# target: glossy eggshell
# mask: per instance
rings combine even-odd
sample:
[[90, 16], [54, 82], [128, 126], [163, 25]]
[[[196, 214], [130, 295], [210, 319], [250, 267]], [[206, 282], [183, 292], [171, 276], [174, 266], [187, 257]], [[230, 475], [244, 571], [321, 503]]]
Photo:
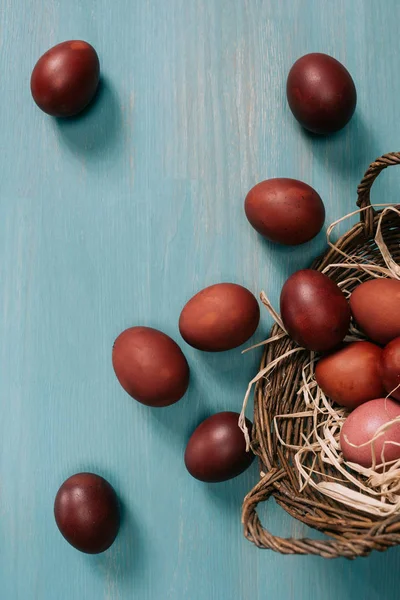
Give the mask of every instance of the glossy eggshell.
[[121, 385], [129, 395], [143, 404], [154, 407], [162, 407], [170, 405], [181, 399], [187, 390], [189, 382], [189, 368], [186, 358], [177, 344], [168, 336], [162, 332], [148, 327], [132, 327], [122, 332], [115, 341], [112, 354], [112, 360], [115, 373]]
[[33, 70], [31, 78], [31, 91], [36, 104], [47, 114], [57, 117], [68, 117], [76, 115], [88, 105], [95, 95], [98, 87], [100, 74], [100, 65], [98, 56], [94, 48], [86, 42], [79, 40], [72, 40], [58, 44], [46, 52], [38, 61]]
[[271, 241], [287, 245], [297, 245], [305, 243], [315, 237], [322, 228], [325, 218], [325, 210], [323, 202], [317, 192], [307, 184], [297, 180], [285, 178], [276, 178], [264, 181], [258, 184], [249, 191], [245, 201], [245, 211], [247, 218], [253, 227], [262, 235]]
[[355, 85], [350, 74], [344, 66], [334, 58], [328, 55], [320, 53], [311, 53], [302, 57], [295, 62], [289, 73], [287, 81], [287, 97], [290, 109], [295, 117], [304, 128], [316, 134], [327, 134], [340, 130], [349, 122], [356, 108], [357, 96]]
[[373, 279], [359, 285], [353, 292], [350, 298], [350, 305], [353, 316], [360, 329], [372, 340], [382, 345], [385, 345], [395, 338], [400, 336], [400, 281], [392, 279]]
[[315, 371], [315, 378], [322, 391], [333, 401], [352, 410], [361, 404], [368, 401], [386, 395], [381, 378], [381, 369], [382, 349], [378, 346], [369, 342], [360, 341], [348, 344], [336, 351], [319, 359]]
[[331, 350], [343, 341], [348, 331], [350, 322], [350, 310], [345, 296], [336, 284], [325, 275], [315, 270], [305, 269], [296, 272], [287, 280], [282, 289], [280, 300], [281, 317], [287, 332], [297, 344], [307, 349], [321, 352]]
[[[379, 427], [400, 416], [400, 404], [391, 399], [380, 398], [365, 403], [355, 409], [347, 418], [342, 427], [340, 438], [340, 445], [344, 456], [346, 460], [368, 468], [372, 465], [372, 444], [366, 443], [372, 440]], [[378, 465], [383, 463], [382, 456], [386, 462], [400, 459], [400, 423], [392, 425], [385, 433], [373, 442], [376, 461]]]
[[[251, 451], [246, 452], [246, 444], [244, 435], [238, 425], [239, 414], [234, 412], [220, 412], [209, 417], [198, 426], [192, 435], [187, 445], [184, 460], [189, 473], [195, 478], [202, 481], [212, 483], [224, 481], [235, 477], [247, 469], [255, 458]], [[252, 425], [250, 421], [245, 420], [250, 433]]]
[[199, 292], [186, 304], [181, 313], [179, 321], [179, 328], [182, 336], [188, 344], [200, 350], [214, 352], [229, 350], [241, 345], [249, 339], [255, 332], [259, 323], [260, 315], [259, 303], [250, 291], [239, 285], [231, 283], [221, 283], [206, 288]]
[[55, 499], [54, 510], [55, 520], [60, 531], [66, 540], [74, 547], [82, 552], [93, 554], [104, 552], [112, 545], [118, 533], [120, 524], [120, 516], [119, 503], [115, 492], [111, 485], [103, 478], [93, 473], [80, 473], [74, 475], [65, 481], [60, 488]]
[[391, 341], [384, 349], [382, 353], [381, 372], [383, 383], [387, 394], [400, 401], [400, 337]]

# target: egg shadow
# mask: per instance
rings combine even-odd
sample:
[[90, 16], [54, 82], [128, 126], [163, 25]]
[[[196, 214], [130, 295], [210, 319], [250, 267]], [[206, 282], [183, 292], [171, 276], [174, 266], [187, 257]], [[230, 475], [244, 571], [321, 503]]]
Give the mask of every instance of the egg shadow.
[[342, 174], [346, 174], [361, 179], [368, 166], [379, 155], [379, 150], [376, 139], [372, 132], [368, 127], [361, 113], [357, 110], [350, 121], [344, 128], [337, 132], [329, 135], [321, 135], [315, 134], [306, 130], [297, 124], [298, 129], [300, 130], [304, 140], [312, 150], [316, 160], [322, 163], [327, 168]]
[[[200, 360], [207, 377], [212, 377], [225, 392], [220, 394], [213, 392], [212, 412], [218, 412], [224, 410], [232, 410], [240, 413], [244, 396], [249, 382], [257, 372], [261, 359], [262, 353], [262, 349], [258, 348], [243, 354], [243, 351], [266, 338], [262, 336], [266, 333], [258, 333], [244, 345], [240, 347], [229, 351], [216, 353], [206, 352], [200, 352]], [[227, 407], [226, 398], [230, 396]]]
[[116, 92], [106, 77], [102, 77], [95, 97], [85, 110], [76, 116], [67, 118], [56, 118], [55, 122], [59, 137], [64, 145], [71, 151], [82, 156], [99, 158], [108, 156], [117, 145], [121, 137], [122, 119], [121, 109]]
[[257, 463], [256, 457], [249, 468], [239, 476], [224, 482], [216, 483], [210, 483], [204, 484], [208, 495], [214, 503], [220, 506], [224, 510], [228, 510], [236, 513], [240, 515], [244, 498], [249, 492], [258, 480]]
[[209, 416], [213, 411], [210, 407], [210, 403], [205, 391], [201, 389], [200, 382], [200, 378], [197, 369], [191, 367], [190, 381], [188, 390], [183, 398], [176, 403], [170, 406], [160, 408], [140, 407], [146, 414], [142, 416], [147, 420], [151, 420], [155, 429], [159, 431], [159, 435], [166, 436], [174, 436], [181, 445], [182, 451], [191, 434], [200, 422]]
[[[317, 236], [308, 242], [297, 246], [288, 246], [274, 243], [259, 235], [259, 241], [261, 245], [269, 255], [271, 265], [274, 265], [278, 274], [282, 277], [284, 282], [293, 272], [302, 269], [309, 268], [315, 259], [325, 252], [328, 248], [326, 235], [328, 223], [325, 224]], [[266, 287], [265, 291], [270, 300], [274, 303], [279, 299], [280, 289], [276, 290], [276, 277], [272, 271], [273, 281], [270, 283], [266, 282]]]
[[100, 573], [106, 578], [110, 585], [126, 585], [142, 576], [148, 568], [148, 562], [147, 557], [148, 553], [149, 541], [145, 535], [139, 521], [134, 516], [127, 504], [119, 494], [120, 514], [121, 520], [119, 533], [114, 543], [109, 550], [97, 555], [87, 555], [87, 559], [94, 570]]

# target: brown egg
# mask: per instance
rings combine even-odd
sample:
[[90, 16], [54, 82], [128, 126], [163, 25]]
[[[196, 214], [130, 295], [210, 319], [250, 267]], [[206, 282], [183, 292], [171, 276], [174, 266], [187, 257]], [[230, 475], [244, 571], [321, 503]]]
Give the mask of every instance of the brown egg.
[[376, 458], [376, 465], [400, 459], [400, 422], [390, 426], [387, 431], [376, 439], [373, 443], [369, 443], [373, 438], [380, 427], [396, 418], [400, 417], [400, 405], [392, 399], [379, 398], [365, 403], [356, 408], [347, 418], [342, 428], [340, 438], [340, 445], [346, 461], [355, 463], [367, 468], [371, 466], [373, 456], [372, 447]]
[[[255, 456], [250, 452], [246, 452], [246, 443], [243, 433], [238, 425], [239, 414], [234, 412], [220, 412], [209, 417], [199, 425], [192, 435], [187, 445], [184, 458], [187, 469], [193, 477], [202, 481], [214, 483], [224, 481], [236, 477], [249, 467]], [[246, 419], [247, 428], [251, 431], [252, 423]]]
[[86, 42], [78, 40], [72, 40], [58, 44], [46, 52], [38, 61], [33, 70], [31, 78], [31, 91], [36, 104], [47, 114], [57, 117], [69, 117], [78, 114], [91, 102], [95, 95], [99, 84], [100, 70], [99, 58], [94, 48]]
[[103, 478], [92, 473], [80, 473], [74, 475], [65, 481], [60, 488], [55, 499], [54, 510], [55, 520], [60, 531], [66, 540], [74, 547], [82, 552], [93, 554], [104, 552], [112, 545], [119, 531], [120, 519], [119, 503], [115, 492], [111, 485]]
[[324, 393], [333, 401], [342, 406], [353, 409], [365, 402], [386, 395], [381, 378], [381, 368], [382, 348], [369, 342], [360, 341], [348, 344], [336, 351], [319, 359], [315, 371], [316, 381]]
[[245, 200], [245, 211], [247, 218], [253, 227], [262, 235], [271, 241], [287, 245], [298, 245], [309, 241], [319, 233], [324, 223], [325, 217], [325, 210], [323, 202], [317, 192], [307, 184], [294, 179], [282, 178], [265, 180], [251, 189]]
[[387, 394], [400, 401], [400, 336], [391, 341], [384, 349], [382, 353], [381, 372], [383, 383]]
[[400, 336], [400, 281], [392, 279], [373, 279], [361, 284], [355, 289], [350, 298], [350, 307], [354, 318], [361, 329], [370, 339], [382, 345], [386, 344], [395, 338]]
[[205, 288], [188, 301], [181, 313], [179, 323], [179, 328], [182, 336], [188, 344], [200, 350], [214, 352], [232, 349], [246, 342], [255, 332], [259, 323], [260, 313], [258, 302], [250, 291], [239, 285], [231, 283], [221, 283]]
[[177, 344], [168, 336], [160, 331], [147, 327], [132, 327], [121, 333], [115, 341], [112, 354], [113, 366], [117, 377], [121, 385], [129, 395], [143, 404], [154, 407], [163, 407], [171, 405], [181, 399], [186, 392], [189, 382], [189, 368], [186, 358]]
[[305, 269], [296, 272], [287, 280], [282, 289], [280, 301], [281, 317], [287, 332], [297, 344], [307, 349], [321, 352], [331, 350], [343, 341], [348, 331], [350, 322], [350, 310], [345, 296], [336, 284], [325, 275], [315, 270]]
[[329, 55], [318, 53], [310, 53], [297, 60], [290, 70], [287, 81], [287, 97], [290, 108], [295, 117], [303, 127], [316, 134], [328, 134], [339, 130], [345, 126], [351, 118], [355, 110], [357, 101], [356, 89], [351, 75], [341, 63]]

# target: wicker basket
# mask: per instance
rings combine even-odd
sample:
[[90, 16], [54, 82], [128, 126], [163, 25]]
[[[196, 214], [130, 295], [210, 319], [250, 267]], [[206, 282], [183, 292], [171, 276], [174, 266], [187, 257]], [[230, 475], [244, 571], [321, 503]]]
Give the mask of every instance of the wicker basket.
[[[245, 536], [260, 548], [270, 549], [285, 554], [312, 554], [328, 558], [345, 557], [349, 559], [367, 555], [373, 550], [383, 551], [400, 543], [400, 513], [388, 518], [375, 517], [360, 511], [351, 509], [321, 494], [311, 486], [306, 486], [300, 494], [298, 474], [293, 464], [293, 451], [279, 443], [273, 429], [273, 420], [276, 415], [305, 411], [303, 396], [297, 394], [301, 376], [301, 366], [309, 353], [304, 350], [283, 361], [268, 377], [268, 385], [264, 378], [257, 384], [254, 405], [254, 424], [252, 436], [252, 447], [260, 461], [260, 472], [265, 474], [244, 500], [242, 515]], [[370, 165], [358, 188], [358, 207], [367, 209], [360, 213], [360, 222], [339, 239], [337, 247], [349, 255], [364, 260], [372, 257], [384, 267], [383, 259], [374, 241], [380, 213], [375, 211], [370, 204], [370, 188], [381, 171], [389, 166], [400, 164], [400, 153], [391, 153], [383, 156]], [[263, 528], [256, 510], [259, 503], [268, 500], [271, 496], [291, 515], [309, 526], [323, 532], [329, 537], [324, 540], [284, 538], [276, 537]], [[400, 261], [400, 219], [396, 213], [390, 212], [383, 220], [381, 227], [384, 240], [395, 261]], [[301, 434], [310, 430], [310, 419], [306, 418], [286, 419], [279, 432], [286, 443], [300, 446]], [[267, 346], [262, 361], [261, 368], [297, 345], [286, 336]], [[328, 264], [343, 262], [343, 258], [337, 250], [331, 248], [312, 265], [321, 272]], [[336, 282], [346, 277], [346, 268], [332, 268], [328, 274]], [[321, 460], [317, 465], [323, 477], [329, 468]], [[276, 324], [272, 329], [271, 337], [282, 332]], [[364, 272], [360, 277], [365, 280], [371, 278]]]

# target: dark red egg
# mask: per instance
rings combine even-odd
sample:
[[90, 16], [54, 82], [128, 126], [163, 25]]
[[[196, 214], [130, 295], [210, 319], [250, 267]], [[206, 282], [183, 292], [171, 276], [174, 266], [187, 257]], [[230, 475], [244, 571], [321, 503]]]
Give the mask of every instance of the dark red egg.
[[389, 343], [384, 349], [382, 354], [381, 369], [381, 374], [384, 386], [387, 393], [400, 402], [400, 336]]
[[31, 91], [36, 104], [47, 114], [57, 117], [71, 117], [82, 111], [91, 101], [94, 97], [98, 87], [100, 75], [100, 67], [98, 55], [93, 47], [85, 41], [72, 40], [58, 44], [46, 52], [38, 61], [33, 70], [31, 78]]
[[280, 300], [281, 317], [286, 330], [293, 340], [301, 346], [310, 350], [322, 352], [330, 350], [334, 348], [343, 341], [348, 331], [350, 323], [350, 311], [348, 303], [342, 291], [328, 276], [315, 270], [307, 269], [298, 271], [291, 275], [282, 288]]
[[112, 545], [118, 533], [120, 525], [120, 512], [118, 498], [112, 486], [104, 478], [92, 473], [79, 473], [72, 476], [63, 483], [58, 492], [55, 500], [54, 509], [55, 520], [60, 531], [66, 540], [74, 547], [82, 552], [90, 554], [97, 554], [105, 551]]
[[199, 292], [189, 300], [182, 310], [179, 321], [180, 332], [185, 341], [196, 349], [212, 352], [217, 352], [229, 350], [238, 347], [248, 340], [255, 332], [258, 326], [260, 318], [260, 310], [258, 302], [252, 293], [243, 286], [232, 283], [221, 283], [207, 287]]
[[315, 374], [316, 381], [324, 393], [333, 401], [352, 410], [363, 403], [381, 397], [385, 394], [381, 376], [381, 369], [382, 349], [378, 346], [366, 341], [359, 341], [344, 345], [339, 349], [321, 358], [316, 365]]
[[176, 342], [162, 332], [148, 327], [132, 327], [122, 332], [115, 341], [112, 353], [112, 360], [115, 373], [121, 385], [130, 396], [145, 405], [155, 407], [164, 407], [173, 404], [182, 398], [188, 387], [190, 374], [187, 360]]
[[[220, 412], [209, 417], [198, 426], [190, 438], [186, 448], [184, 460], [189, 473], [195, 478], [202, 481], [212, 483], [225, 481], [237, 476], [247, 469], [255, 458], [251, 451], [246, 452], [246, 444], [244, 436], [238, 424], [239, 414], [234, 412]], [[252, 423], [246, 419], [247, 429], [251, 431]]]
[[316, 134], [328, 134], [342, 129], [350, 120], [355, 110], [357, 101], [357, 95], [354, 82], [350, 74], [344, 66], [334, 58], [328, 55], [320, 53], [311, 53], [302, 57], [295, 62], [289, 73], [287, 81], [287, 97], [290, 108], [295, 117], [304, 128]]
[[350, 306], [354, 319], [363, 332], [376, 343], [384, 345], [400, 336], [400, 281], [395, 279], [381, 278], [375, 278], [362, 283], [355, 288], [350, 298]]
[[276, 178], [261, 182], [251, 189], [247, 195], [245, 202], [245, 211], [247, 218], [253, 227], [262, 235], [272, 241], [287, 245], [298, 245], [307, 242], [316, 236], [322, 228], [325, 218], [325, 210], [323, 202], [317, 192], [307, 184], [294, 179], [284, 178]]

